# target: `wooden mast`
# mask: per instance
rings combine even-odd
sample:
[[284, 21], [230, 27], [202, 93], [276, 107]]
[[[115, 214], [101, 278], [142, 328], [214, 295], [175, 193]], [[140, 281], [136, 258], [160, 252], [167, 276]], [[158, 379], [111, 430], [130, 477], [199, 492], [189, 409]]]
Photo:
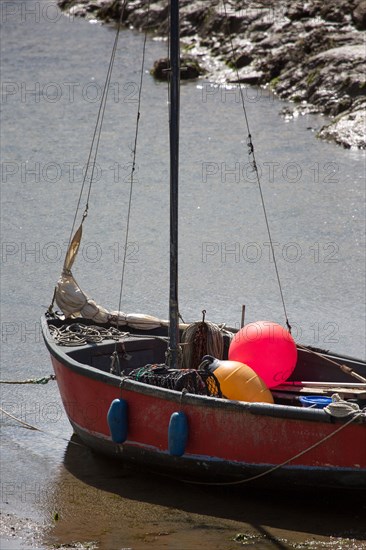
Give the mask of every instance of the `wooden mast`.
[[170, 326], [169, 333], [169, 363], [172, 368], [179, 368], [179, 324], [178, 301], [178, 186], [179, 164], [179, 121], [180, 99], [180, 44], [179, 37], [180, 33], [179, 18], [179, 0], [171, 0], [170, 7], [170, 280], [169, 313]]

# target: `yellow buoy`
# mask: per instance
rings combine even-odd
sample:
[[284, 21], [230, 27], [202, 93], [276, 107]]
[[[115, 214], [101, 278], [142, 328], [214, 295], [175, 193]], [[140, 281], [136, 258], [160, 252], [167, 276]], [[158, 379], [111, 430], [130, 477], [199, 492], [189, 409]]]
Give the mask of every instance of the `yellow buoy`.
[[235, 361], [223, 360], [219, 360], [212, 357], [206, 356], [205, 359], [213, 359], [208, 368], [214, 375], [218, 379], [223, 397], [234, 400], [250, 402], [255, 402], [274, 403], [273, 398], [271, 393], [263, 381], [248, 365]]

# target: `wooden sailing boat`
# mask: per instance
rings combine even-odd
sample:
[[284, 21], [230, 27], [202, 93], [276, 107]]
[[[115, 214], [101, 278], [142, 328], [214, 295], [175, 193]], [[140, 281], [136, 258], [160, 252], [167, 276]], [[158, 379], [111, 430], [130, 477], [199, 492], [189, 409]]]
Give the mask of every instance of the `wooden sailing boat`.
[[[270, 338], [259, 345], [269, 345], [267, 355], [257, 350], [252, 361], [265, 366], [277, 355], [282, 360], [282, 339], [295, 358], [290, 374], [268, 387], [249, 361], [231, 361], [235, 342], [234, 331], [203, 322], [190, 325], [179, 324], [178, 307], [178, 226], [179, 93], [180, 73], [179, 25], [179, 0], [171, 0], [170, 13], [170, 197], [171, 201], [170, 230], [170, 275], [169, 322], [147, 315], [125, 315], [119, 311], [109, 312], [88, 298], [70, 273], [79, 247], [87, 206], [80, 226], [70, 243], [62, 275], [55, 290], [55, 299], [63, 314], [54, 313], [52, 305], [42, 320], [44, 340], [50, 353], [64, 407], [75, 432], [92, 449], [122, 460], [173, 473], [182, 478], [194, 476], [212, 483], [264, 484], [268, 486], [286, 483], [286, 487], [320, 486], [366, 489], [366, 363], [355, 359], [327, 354], [293, 345], [288, 326], [280, 339]], [[258, 323], [259, 327], [275, 330], [274, 324]], [[313, 406], [303, 406], [307, 397]], [[251, 153], [254, 149], [249, 135]], [[239, 331], [236, 340], [241, 345]]]

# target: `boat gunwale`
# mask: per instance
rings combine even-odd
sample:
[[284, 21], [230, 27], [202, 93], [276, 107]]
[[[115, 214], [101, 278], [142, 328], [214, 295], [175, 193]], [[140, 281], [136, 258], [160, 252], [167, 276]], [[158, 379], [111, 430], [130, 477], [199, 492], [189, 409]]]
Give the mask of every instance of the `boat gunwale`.
[[[337, 418], [328, 414], [322, 409], [318, 409], [277, 404], [247, 402], [181, 392], [147, 384], [139, 381], [121, 377], [101, 370], [90, 365], [77, 361], [72, 357], [57, 344], [49, 331], [47, 318], [43, 316], [41, 320], [42, 332], [46, 346], [52, 357], [59, 361], [65, 367], [80, 375], [90, 378], [127, 391], [131, 391], [161, 399], [175, 402], [181, 404], [217, 408], [224, 408], [228, 411], [245, 411], [257, 415], [263, 415], [294, 420], [315, 421], [331, 424], [346, 422], [350, 418]], [[366, 417], [360, 416], [355, 419], [355, 424], [366, 423]], [[86, 344], [93, 349], [99, 344]], [[77, 347], [67, 348], [74, 351]]]

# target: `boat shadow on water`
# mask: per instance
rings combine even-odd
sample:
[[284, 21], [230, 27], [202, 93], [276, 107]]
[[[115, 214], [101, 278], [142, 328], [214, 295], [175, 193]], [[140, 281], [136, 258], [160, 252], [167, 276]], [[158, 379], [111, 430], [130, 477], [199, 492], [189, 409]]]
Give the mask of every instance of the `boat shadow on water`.
[[237, 532], [242, 529], [256, 533], [256, 537], [271, 543], [271, 547], [285, 548], [281, 541], [290, 541], [293, 535], [293, 541], [298, 540], [299, 533], [311, 534], [316, 537], [339, 537], [362, 541], [366, 540], [366, 530], [361, 518], [365, 516], [366, 508], [365, 495], [351, 491], [328, 490], [322, 489], [288, 491], [285, 487], [281, 490], [253, 487], [244, 484], [236, 486], [213, 486], [209, 484], [182, 481], [175, 477], [124, 464], [96, 453], [83, 445], [78, 436], [73, 435], [67, 447], [64, 459], [64, 466], [70, 483], [69, 474], [77, 479], [74, 491], [73, 498], [77, 500], [78, 481], [85, 490], [97, 491], [100, 503], [112, 497], [113, 506], [118, 508], [119, 502], [131, 509], [137, 506], [150, 510], [163, 507], [174, 513], [196, 514], [205, 517], [204, 529], [213, 529], [212, 525], [222, 529], [227, 528], [227, 522]]

